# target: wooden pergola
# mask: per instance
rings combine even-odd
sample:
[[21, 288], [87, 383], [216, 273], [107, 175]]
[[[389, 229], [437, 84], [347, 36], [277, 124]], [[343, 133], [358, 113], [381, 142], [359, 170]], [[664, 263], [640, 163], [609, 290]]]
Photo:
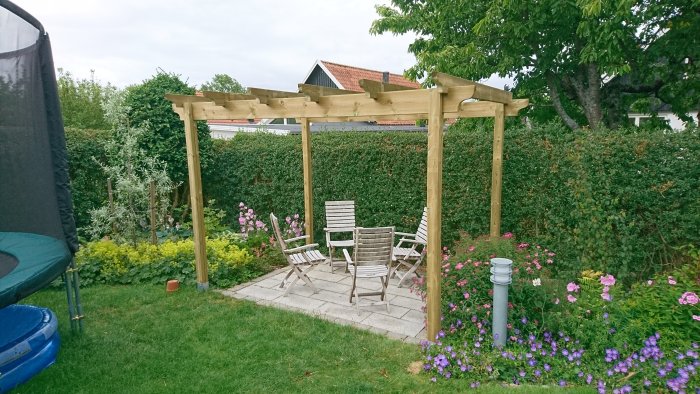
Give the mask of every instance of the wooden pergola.
[[502, 158], [505, 116], [514, 116], [529, 104], [527, 99], [512, 99], [512, 93], [442, 73], [433, 73], [432, 80], [438, 85], [434, 88], [417, 89], [369, 80], [360, 80], [364, 93], [304, 84], [299, 84], [299, 92], [289, 92], [252, 88], [245, 94], [203, 92], [203, 96], [165, 95], [173, 104], [173, 109], [184, 122], [186, 139], [198, 289], [208, 289], [208, 268], [206, 255], [202, 189], [196, 120], [238, 120], [260, 118], [296, 118], [300, 122], [302, 139], [306, 234], [311, 236], [308, 242], [313, 242], [313, 199], [310, 121], [327, 122], [407, 120], [428, 119], [427, 190], [428, 230], [427, 273], [427, 338], [433, 340], [440, 329], [440, 291], [442, 183], [444, 119], [453, 118], [494, 117], [490, 236], [500, 236], [502, 174]]

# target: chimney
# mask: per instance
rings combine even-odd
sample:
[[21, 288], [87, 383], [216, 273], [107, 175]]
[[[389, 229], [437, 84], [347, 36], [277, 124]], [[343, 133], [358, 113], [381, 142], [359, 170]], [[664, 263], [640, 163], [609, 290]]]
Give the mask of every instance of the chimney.
[[382, 73], [382, 82], [385, 83], [389, 83], [389, 74], [391, 74], [387, 71], [386, 71]]

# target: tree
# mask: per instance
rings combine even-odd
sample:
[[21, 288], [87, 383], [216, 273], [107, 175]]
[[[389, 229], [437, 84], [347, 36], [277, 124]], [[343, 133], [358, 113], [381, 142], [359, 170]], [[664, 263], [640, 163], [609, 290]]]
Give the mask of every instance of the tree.
[[211, 81], [203, 83], [200, 90], [205, 91], [227, 92], [232, 93], [245, 93], [246, 90], [237, 80], [226, 74], [215, 74]]
[[109, 203], [90, 212], [91, 217], [90, 234], [96, 239], [108, 234], [117, 241], [136, 243], [142, 233], [148, 228], [150, 208], [150, 185], [154, 184], [156, 217], [157, 223], [164, 224], [170, 208], [170, 194], [175, 186], [168, 176], [165, 163], [152, 155], [138, 145], [148, 132], [145, 127], [132, 127], [128, 118], [129, 109], [125, 104], [125, 92], [115, 90], [106, 98], [104, 106], [106, 120], [111, 124], [113, 137], [105, 143], [107, 162], [97, 162], [108, 177], [113, 192]]
[[83, 129], [110, 129], [109, 123], [105, 120], [102, 105], [106, 96], [116, 88], [108, 84], [104, 86], [94, 79], [94, 71], [92, 71], [90, 79], [77, 79], [73, 77], [71, 73], [59, 68], [57, 81], [58, 91], [64, 123], [68, 127], [73, 127]]
[[408, 76], [417, 79], [434, 69], [470, 79], [483, 79], [494, 73], [512, 76], [516, 82], [515, 91], [521, 90], [535, 96], [534, 101], [552, 105], [556, 112], [571, 129], [581, 128], [582, 120], [594, 128], [604, 125], [615, 127], [624, 121], [625, 107], [633, 99], [630, 95], [654, 95], [672, 105], [677, 114], [685, 111], [700, 98], [698, 63], [700, 59], [700, 6], [696, 0], [624, 0], [614, 1], [592, 0], [563, 1], [557, 0], [526, 1], [456, 0], [392, 0], [393, 6], [376, 6], [380, 18], [372, 23], [371, 32], [375, 34], [390, 32], [397, 34], [414, 32], [419, 36], [408, 48], [416, 55], [417, 64], [408, 70]]
[[[146, 131], [139, 141], [140, 147], [154, 157], [166, 163], [168, 175], [174, 182], [181, 185], [172, 197], [174, 207], [189, 203], [189, 199], [185, 189], [188, 184], [188, 172], [185, 137], [184, 124], [177, 114], [173, 111], [171, 102], [165, 99], [166, 94], [171, 93], [191, 95], [195, 95], [195, 89], [182, 81], [178, 75], [165, 72], [161, 70], [156, 75], [140, 84], [127, 88], [125, 104], [128, 108], [128, 118], [132, 127], [143, 127]], [[211, 158], [212, 143], [208, 127], [204, 121], [197, 121], [197, 127], [201, 168], [204, 176]]]

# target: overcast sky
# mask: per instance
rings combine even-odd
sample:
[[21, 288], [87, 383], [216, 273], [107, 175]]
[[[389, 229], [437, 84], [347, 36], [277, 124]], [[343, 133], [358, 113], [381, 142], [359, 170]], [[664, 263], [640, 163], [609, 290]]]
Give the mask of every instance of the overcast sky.
[[[120, 87], [141, 82], [155, 74], [158, 68], [178, 74], [191, 85], [198, 86], [218, 73], [228, 74], [245, 86], [281, 90], [296, 91], [298, 83], [302, 82], [316, 60], [324, 60], [371, 69], [401, 73], [415, 63], [414, 55], [408, 53], [408, 46], [415, 36], [370, 35], [368, 31], [373, 20], [377, 19], [374, 4], [387, 2], [380, 0], [141, 0], [101, 1], [93, 0], [12, 0], [39, 20], [51, 37], [55, 65], [80, 78], [88, 78], [94, 69], [96, 78], [103, 83], [109, 82]], [[502, 82], [496, 79], [486, 82], [502, 88]]]

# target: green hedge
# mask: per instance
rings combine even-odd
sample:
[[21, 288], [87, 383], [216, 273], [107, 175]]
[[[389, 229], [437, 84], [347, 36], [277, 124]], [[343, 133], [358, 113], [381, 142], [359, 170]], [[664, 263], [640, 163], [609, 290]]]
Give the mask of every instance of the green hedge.
[[[680, 246], [700, 243], [700, 136], [697, 130], [675, 133], [637, 130], [593, 131], [573, 133], [553, 124], [530, 130], [517, 126], [507, 128], [504, 151], [502, 230], [516, 233], [521, 239], [531, 239], [559, 251], [566, 270], [572, 277], [583, 268], [602, 270], [623, 278], [646, 277], [678, 262]], [[323, 240], [324, 200], [352, 199], [356, 201], [358, 224], [363, 226], [394, 225], [401, 230], [414, 231], [426, 199], [426, 135], [419, 133], [324, 133], [312, 135], [313, 160], [315, 239]], [[237, 204], [242, 200], [261, 215], [272, 211], [282, 216], [296, 212], [303, 213], [303, 186], [300, 136], [278, 136], [267, 134], [240, 134], [230, 141], [214, 141], [214, 175], [205, 180], [205, 194], [230, 213], [232, 222], [237, 216]], [[472, 129], [456, 126], [446, 133], [444, 146], [443, 243], [448, 245], [457, 238], [460, 230], [476, 235], [489, 232], [492, 134], [490, 128]]]
[[[681, 255], [678, 248], [689, 244], [700, 245], [700, 135], [697, 130], [674, 133], [639, 130], [593, 131], [572, 133], [557, 125], [551, 124], [528, 130], [518, 126], [508, 126], [505, 137], [502, 218], [502, 232], [514, 232], [518, 238], [535, 241], [559, 252], [561, 261], [572, 278], [583, 268], [607, 271], [623, 279], [645, 278], [678, 262]], [[421, 133], [328, 133], [312, 135], [314, 191], [315, 238], [323, 242], [324, 200], [352, 199], [356, 201], [358, 224], [363, 226], [394, 225], [400, 230], [414, 231], [425, 203], [426, 189], [426, 135]], [[271, 210], [281, 217], [295, 213], [303, 214], [303, 180], [300, 136], [278, 136], [270, 134], [240, 134], [230, 141], [215, 140], [210, 174], [204, 178], [205, 200], [215, 199], [217, 205], [228, 213], [228, 221], [235, 229], [239, 202], [243, 201], [265, 220]], [[446, 133], [444, 150], [443, 243], [449, 245], [456, 239], [460, 230], [476, 235], [489, 233], [492, 134], [490, 125], [480, 127], [454, 126]], [[106, 133], [69, 130], [68, 143], [77, 220], [80, 227], [89, 223], [88, 210], [106, 201], [106, 179], [90, 157], [103, 155], [101, 140], [108, 137]]]
[[[71, 128], [66, 128], [66, 142], [68, 154], [70, 174], [76, 224], [79, 229], [87, 226], [90, 222], [90, 211], [104, 205], [107, 200], [107, 182], [104, 172], [93, 158], [102, 162], [106, 161], [104, 145], [106, 140], [111, 139], [111, 132], [106, 130], [87, 130]], [[83, 231], [79, 231], [79, 235], [83, 235]]]

